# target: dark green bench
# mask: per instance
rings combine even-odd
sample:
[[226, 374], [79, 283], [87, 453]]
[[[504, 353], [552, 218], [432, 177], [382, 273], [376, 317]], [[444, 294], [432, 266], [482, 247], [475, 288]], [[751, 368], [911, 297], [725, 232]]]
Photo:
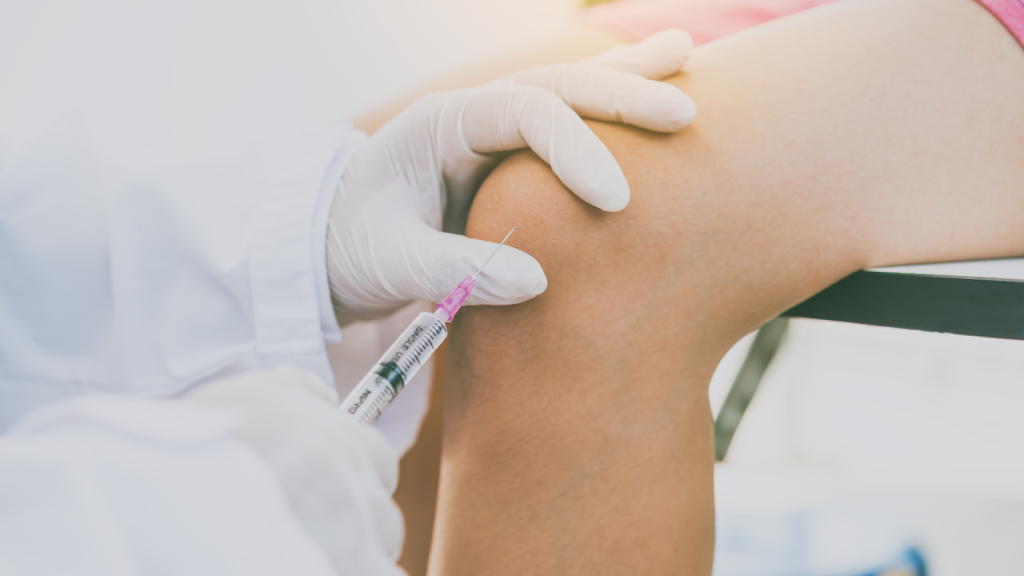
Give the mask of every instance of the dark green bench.
[[743, 364], [715, 420], [716, 458], [722, 460], [746, 410], [783, 339], [789, 318], [808, 318], [896, 328], [994, 338], [1024, 340], [1024, 258], [893, 267], [856, 272], [789, 310], [759, 330]]

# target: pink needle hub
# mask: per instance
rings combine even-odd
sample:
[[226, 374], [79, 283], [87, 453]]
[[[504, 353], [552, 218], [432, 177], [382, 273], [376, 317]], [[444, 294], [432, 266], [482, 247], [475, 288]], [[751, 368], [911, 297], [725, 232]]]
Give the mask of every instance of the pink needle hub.
[[443, 299], [435, 304], [435, 316], [439, 319], [446, 323], [451, 322], [455, 315], [460, 309], [472, 291], [476, 284], [476, 278], [493, 258], [505, 243], [515, 228], [515, 226], [506, 236], [475, 274], [468, 276], [463, 280]]
[[[462, 281], [442, 300], [437, 303], [435, 307], [435, 316], [447, 323], [452, 321], [452, 320], [472, 291], [476, 284], [476, 280], [474, 276], [468, 276]], [[448, 317], [443, 319], [438, 312], [441, 312]]]

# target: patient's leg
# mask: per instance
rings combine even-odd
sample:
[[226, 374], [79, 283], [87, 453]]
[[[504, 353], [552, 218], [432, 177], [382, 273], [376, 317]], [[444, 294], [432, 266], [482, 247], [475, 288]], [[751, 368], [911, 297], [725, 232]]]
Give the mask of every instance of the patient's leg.
[[877, 265], [1024, 253], [1024, 52], [989, 14], [969, 0], [862, 0], [810, 12], [708, 45], [694, 56], [688, 74], [674, 81], [699, 103], [698, 122], [678, 135], [661, 136], [619, 126], [593, 125], [621, 163], [634, 194], [622, 213], [604, 214], [571, 196], [542, 162], [527, 153], [513, 157], [491, 175], [478, 197], [469, 221], [469, 233], [495, 241], [518, 224], [510, 243], [536, 256], [549, 276], [546, 293], [520, 306], [465, 308], [452, 333], [440, 502], [431, 568], [436, 575], [565, 574], [710, 574], [713, 541], [712, 438], [706, 386], [719, 359], [736, 340], [770, 318], [856, 269]]

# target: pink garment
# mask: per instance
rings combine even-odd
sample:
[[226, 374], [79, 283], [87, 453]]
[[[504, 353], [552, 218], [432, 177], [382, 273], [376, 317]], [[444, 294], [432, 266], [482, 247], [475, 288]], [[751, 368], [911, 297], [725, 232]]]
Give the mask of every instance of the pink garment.
[[[590, 10], [589, 17], [595, 22], [618, 31], [636, 42], [659, 31], [672, 28], [684, 29], [692, 35], [695, 44], [701, 44], [744, 29], [781, 17], [835, 1], [831, 0], [620, 0], [616, 2], [598, 5]], [[1024, 0], [976, 0], [996, 16], [1024, 47]]]
[[1024, 48], [1024, 0], [978, 0], [978, 2], [986, 7], [991, 13], [997, 17]]
[[835, 0], [621, 0], [592, 7], [589, 14], [592, 21], [618, 31], [636, 42], [662, 30], [674, 28], [686, 30], [698, 45], [741, 30], [784, 16], [829, 3]]

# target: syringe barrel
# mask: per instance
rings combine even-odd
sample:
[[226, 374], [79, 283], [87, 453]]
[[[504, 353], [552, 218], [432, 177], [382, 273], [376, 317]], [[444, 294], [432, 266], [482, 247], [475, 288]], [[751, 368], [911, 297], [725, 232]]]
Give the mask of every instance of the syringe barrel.
[[406, 384], [413, 378], [447, 336], [448, 332], [444, 322], [433, 313], [420, 313], [368, 374], [357, 385], [341, 404], [341, 408], [364, 425], [372, 424]]

